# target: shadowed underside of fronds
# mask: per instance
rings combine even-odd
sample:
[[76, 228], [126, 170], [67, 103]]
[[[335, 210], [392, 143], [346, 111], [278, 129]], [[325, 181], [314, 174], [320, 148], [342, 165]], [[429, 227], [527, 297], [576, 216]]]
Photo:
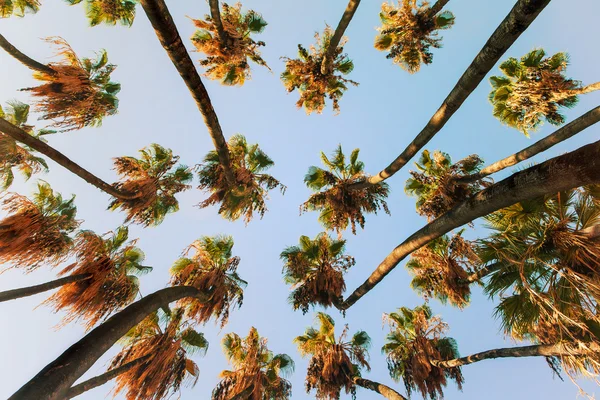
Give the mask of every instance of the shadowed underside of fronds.
[[135, 16], [135, 8], [137, 4], [137, 0], [66, 0], [69, 4], [74, 5], [84, 2], [85, 5], [86, 15], [91, 26], [95, 26], [103, 23], [109, 25], [116, 25], [118, 21], [121, 25], [132, 26]]

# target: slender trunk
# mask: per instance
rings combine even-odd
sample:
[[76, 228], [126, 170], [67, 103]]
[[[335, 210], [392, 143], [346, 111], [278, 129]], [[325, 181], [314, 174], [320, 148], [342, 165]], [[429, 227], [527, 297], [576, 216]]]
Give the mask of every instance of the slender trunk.
[[232, 185], [235, 183], [230, 160], [228, 147], [219, 122], [206, 89], [186, 49], [164, 0], [140, 0], [144, 10], [154, 29], [158, 39], [190, 91], [203, 117], [216, 150], [218, 154], [220, 163], [224, 168], [226, 180]]
[[387, 179], [396, 173], [404, 166], [438, 133], [474, 90], [506, 51], [527, 28], [545, 7], [549, 4], [550, 0], [519, 0], [507, 16], [498, 27], [463, 74], [437, 111], [431, 118], [427, 124], [402, 153], [386, 168], [363, 182], [352, 185], [352, 189], [357, 190], [376, 184]]
[[360, 3], [360, 0], [350, 0], [345, 10], [331, 39], [321, 65], [321, 70], [322, 74], [327, 74], [332, 71], [335, 52], [342, 38]]
[[64, 399], [68, 391], [73, 385], [94, 363], [124, 335], [147, 316], [162, 306], [186, 297], [195, 297], [204, 302], [211, 297], [191, 286], [177, 286], [160, 290], [130, 305], [118, 313], [109, 318], [106, 322], [95, 328], [44, 368], [34, 377], [9, 398], [9, 400], [30, 400], [34, 399], [55, 400]]
[[600, 140], [574, 151], [552, 159], [514, 174], [469, 198], [416, 232], [399, 245], [384, 259], [367, 280], [354, 291], [342, 304], [342, 309], [347, 309], [371, 290], [407, 256], [422, 246], [454, 229], [497, 210], [522, 201], [535, 198], [550, 193], [554, 193], [593, 183], [600, 183]]
[[376, 392], [380, 394], [387, 399], [392, 400], [409, 400], [391, 388], [387, 386], [377, 382], [362, 378], [354, 378], [354, 383], [359, 386]]
[[48, 291], [62, 286], [71, 283], [89, 279], [92, 275], [88, 273], [83, 274], [78, 274], [57, 279], [46, 283], [33, 286], [9, 290], [0, 292], [0, 302], [2, 302], [30, 296]]
[[434, 360], [430, 361], [432, 365], [442, 368], [449, 368], [461, 366], [488, 359], [515, 357], [523, 357], [542, 356], [546, 357], [557, 356], [580, 355], [589, 354], [591, 351], [596, 352], [600, 351], [600, 346], [594, 343], [590, 343], [585, 346], [568, 346], [563, 343], [549, 345], [536, 345], [507, 348], [494, 349], [474, 354], [465, 357], [444, 361]]
[[44, 64], [37, 62], [21, 52], [9, 42], [8, 42], [4, 36], [0, 34], [0, 46], [8, 53], [13, 57], [29, 68], [33, 70], [45, 73], [49, 75], [54, 75], [57, 73], [52, 68]]
[[219, 2], [218, 0], [209, 0], [209, 3], [212, 21], [217, 29], [218, 34], [220, 43], [223, 48], [227, 48], [228, 44], [227, 35], [223, 27], [220, 13]]
[[90, 390], [103, 385], [113, 379], [122, 374], [127, 372], [138, 365], [150, 359], [151, 355], [147, 354], [121, 366], [110, 370], [102, 374], [92, 378], [74, 386], [68, 390], [65, 398], [70, 399], [78, 396]]
[[580, 95], [589, 93], [595, 91], [600, 90], [600, 82], [596, 82], [596, 83], [591, 84], [578, 89], [571, 90], [566, 93], [561, 99], [567, 98], [576, 95]]
[[433, 17], [440, 12], [443, 8], [449, 1], [450, 0], [439, 0], [433, 5], [432, 5], [428, 11], [428, 18], [432, 18]]

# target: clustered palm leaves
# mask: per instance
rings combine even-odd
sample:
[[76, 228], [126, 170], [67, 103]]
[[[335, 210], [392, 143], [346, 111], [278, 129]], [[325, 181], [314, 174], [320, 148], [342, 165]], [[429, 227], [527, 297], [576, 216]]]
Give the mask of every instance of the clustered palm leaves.
[[79, 226], [79, 221], [75, 219], [76, 213], [76, 208], [74, 204], [74, 196], [68, 200], [64, 200], [60, 194], [53, 191], [49, 184], [40, 181], [37, 185], [38, 190], [33, 196], [32, 200], [14, 193], [3, 194], [2, 206], [8, 215], [0, 221], [0, 262], [31, 271], [44, 262], [53, 265], [57, 265], [69, 255], [73, 240], [69, 235]]
[[351, 224], [352, 233], [356, 233], [356, 223], [363, 229], [365, 222], [364, 213], [376, 213], [381, 209], [390, 214], [386, 201], [389, 191], [389, 186], [383, 182], [374, 185], [370, 185], [365, 189], [349, 189], [351, 185], [361, 182], [369, 177], [364, 172], [364, 163], [358, 160], [359, 149], [353, 149], [349, 159], [349, 164], [346, 164], [346, 158], [340, 144], [330, 159], [321, 151], [321, 159], [327, 170], [312, 165], [304, 179], [306, 185], [316, 193], [312, 194], [306, 202], [301, 205], [301, 212], [310, 211], [320, 211], [319, 220], [326, 229], [335, 230], [339, 234]]
[[[0, 180], [2, 189], [6, 189], [11, 186], [14, 179], [13, 168], [19, 170], [26, 179], [29, 179], [33, 174], [49, 170], [46, 161], [42, 158], [35, 155], [33, 150], [24, 145], [20, 145], [12, 138], [4, 134], [0, 133]], [[54, 133], [54, 131], [42, 129], [35, 132], [32, 125], [27, 125], [27, 121], [29, 114], [29, 105], [16, 101], [12, 101], [7, 103], [6, 111], [0, 106], [0, 117], [12, 124], [20, 128], [37, 139], [43, 140], [42, 136]]]
[[380, 33], [375, 40], [375, 48], [381, 51], [389, 51], [386, 57], [410, 73], [418, 72], [422, 64], [432, 64], [433, 57], [430, 48], [442, 48], [438, 30], [449, 29], [454, 23], [456, 17], [448, 10], [433, 15], [428, 1], [420, 1], [418, 6], [416, 0], [400, 0], [397, 5], [393, 3], [383, 3], [380, 15], [382, 26], [378, 29]]
[[404, 307], [399, 308], [397, 312], [384, 315], [384, 320], [389, 323], [390, 331], [386, 338], [386, 343], [381, 350], [386, 354], [390, 376], [396, 381], [403, 380], [408, 394], [418, 390], [424, 398], [430, 397], [432, 399], [443, 398], [443, 389], [447, 384], [447, 380], [454, 380], [460, 390], [464, 381], [460, 367], [447, 368], [443, 369], [435, 366], [430, 362], [458, 358], [459, 356], [455, 339], [443, 336], [449, 327], [438, 317], [433, 316], [430, 307], [423, 305], [411, 309]]
[[150, 315], [128, 333], [123, 340], [125, 346], [117, 356], [111, 362], [111, 369], [116, 368], [143, 357], [150, 357], [116, 378], [115, 395], [126, 389], [125, 398], [129, 400], [156, 400], [169, 397], [169, 394], [178, 392], [181, 386], [187, 382], [193, 386], [197, 381], [199, 374], [199, 368], [189, 356], [195, 353], [204, 354], [208, 347], [208, 343], [203, 334], [196, 331], [184, 318], [184, 313], [182, 309], [176, 309], [159, 317], [158, 312]]
[[38, 86], [24, 89], [36, 97], [35, 110], [41, 113], [41, 119], [52, 121], [51, 126], [67, 131], [78, 129], [88, 126], [100, 126], [103, 117], [116, 114], [118, 105], [116, 94], [120, 91], [120, 84], [110, 81], [110, 76], [116, 66], [108, 63], [108, 57], [106, 51], [102, 50], [95, 60], [87, 58], [78, 58], [74, 51], [63, 38], [53, 37], [46, 40], [58, 47], [58, 56], [62, 57], [63, 61], [48, 64], [54, 73], [40, 71], [34, 72], [34, 78], [45, 83]]
[[192, 187], [188, 184], [193, 178], [193, 174], [185, 165], [177, 165], [179, 157], [173, 155], [173, 151], [154, 143], [139, 151], [141, 158], [129, 157], [119, 157], [114, 159], [115, 169], [123, 179], [114, 185], [119, 190], [125, 192], [139, 194], [135, 199], [126, 199], [114, 198], [108, 207], [112, 210], [121, 209], [127, 212], [126, 222], [132, 221], [146, 226], [159, 225], [168, 214], [179, 210], [179, 204], [174, 195]]
[[252, 326], [247, 337], [243, 338], [234, 333], [226, 334], [222, 341], [223, 350], [229, 362], [235, 370], [225, 370], [220, 373], [221, 380], [212, 393], [212, 400], [228, 400], [236, 398], [252, 400], [288, 400], [291, 396], [291, 383], [283, 377], [292, 373], [294, 369], [294, 362], [287, 354], [275, 354], [267, 348], [267, 339], [259, 335], [257, 329]]
[[209, 301], [203, 302], [196, 299], [186, 299], [180, 301], [180, 305], [185, 308], [187, 316], [199, 323], [205, 323], [212, 317], [221, 321], [222, 328], [227, 322], [230, 311], [234, 306], [241, 307], [243, 300], [243, 291], [247, 283], [241, 279], [236, 270], [240, 261], [240, 257], [232, 257], [233, 238], [229, 236], [217, 236], [213, 237], [203, 236], [188, 247], [183, 257], [177, 260], [171, 268], [171, 285], [176, 286], [192, 286], [202, 292], [212, 293]]
[[284, 262], [284, 273], [286, 283], [292, 285], [292, 292], [289, 298], [294, 310], [300, 309], [304, 314], [308, 312], [310, 307], [318, 304], [327, 307], [334, 305], [338, 302], [346, 288], [344, 275], [355, 263], [354, 258], [344, 254], [345, 240], [334, 240], [326, 233], [320, 233], [312, 240], [306, 236], [300, 236], [299, 245], [286, 248], [281, 254], [281, 258]]
[[86, 15], [91, 26], [95, 26], [104, 23], [110, 25], [114, 25], [118, 22], [123, 25], [130, 26], [132, 25], [135, 17], [135, 8], [137, 4], [137, 0], [66, 0], [71, 6], [85, 2]]
[[41, 4], [39, 0], [0, 0], [0, 18], [7, 18], [13, 15], [19, 17], [24, 17], [26, 13], [35, 13], [38, 11]]
[[253, 217], [255, 211], [262, 217], [267, 210], [265, 200], [268, 196], [268, 191], [280, 187], [281, 193], [285, 192], [285, 186], [272, 176], [265, 173], [275, 163], [255, 144], [249, 145], [243, 135], [235, 135], [228, 141], [228, 147], [235, 183], [228, 182], [224, 169], [220, 162], [217, 152], [213, 150], [208, 153], [197, 169], [200, 184], [199, 189], [208, 191], [212, 194], [198, 205], [202, 208], [217, 204], [220, 204], [218, 213], [228, 220], [236, 220], [243, 216], [245, 222], [248, 223]]
[[449, 155], [436, 150], [431, 157], [429, 150], [424, 150], [421, 155], [419, 161], [415, 163], [418, 171], [409, 171], [412, 177], [407, 180], [405, 187], [406, 193], [417, 197], [416, 209], [419, 215], [425, 215], [430, 220], [437, 218], [467, 198], [472, 196], [491, 183], [487, 179], [469, 183], [461, 183], [459, 179], [479, 171], [484, 161], [476, 155], [471, 155], [453, 164]]
[[356, 392], [356, 386], [353, 379], [360, 376], [361, 368], [370, 369], [368, 362], [368, 349], [372, 341], [365, 331], [359, 331], [353, 335], [351, 339], [347, 342], [348, 330], [347, 324], [339, 338], [335, 338], [335, 321], [328, 315], [319, 311], [316, 318], [320, 326], [316, 329], [312, 327], [307, 328], [304, 335], [299, 336], [294, 339], [302, 356], [311, 356], [306, 377], [306, 391], [316, 390], [316, 400], [339, 400], [341, 390], [344, 389], [346, 393], [351, 393], [354, 399]]
[[322, 35], [316, 32], [315, 37], [317, 44], [310, 46], [309, 50], [299, 44], [298, 59], [283, 58], [287, 64], [281, 78], [288, 92], [299, 90], [300, 98], [297, 103], [298, 108], [303, 107], [308, 115], [314, 112], [321, 113], [325, 106], [325, 98], [328, 97], [332, 102], [333, 109], [339, 113], [339, 101], [350, 84], [357, 86], [357, 83], [342, 76], [350, 73], [354, 67], [353, 61], [342, 51], [347, 39], [342, 40], [332, 56], [332, 66], [326, 74], [322, 74], [322, 63], [334, 31], [327, 25]]
[[261, 66], [269, 67], [260, 55], [259, 48], [266, 45], [261, 41], [256, 41], [251, 38], [251, 34], [261, 33], [268, 24], [260, 14], [252, 10], [241, 12], [241, 2], [232, 6], [222, 3], [222, 10], [220, 14], [226, 42], [222, 44], [217, 27], [210, 16], [206, 15], [204, 20], [192, 20], [198, 29], [191, 38], [194, 45], [198, 51], [205, 54], [206, 58], [200, 61], [201, 65], [207, 68], [206, 74], [210, 79], [219, 80], [226, 85], [242, 85], [250, 76], [249, 60]]

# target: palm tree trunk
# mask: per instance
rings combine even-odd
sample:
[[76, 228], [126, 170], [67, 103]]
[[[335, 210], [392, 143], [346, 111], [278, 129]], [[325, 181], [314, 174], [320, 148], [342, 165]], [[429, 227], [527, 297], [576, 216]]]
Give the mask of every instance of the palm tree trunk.
[[232, 185], [236, 182], [232, 171], [228, 147], [219, 122], [206, 89], [184, 45], [164, 0], [140, 0], [143, 8], [154, 29], [158, 39], [190, 91], [203, 117], [224, 170], [226, 179]]
[[359, 386], [376, 392], [380, 394], [387, 399], [392, 400], [409, 400], [391, 388], [385, 385], [367, 379], [361, 378], [354, 378], [354, 383]]
[[63, 399], [70, 388], [98, 359], [132, 328], [140, 322], [147, 316], [162, 306], [186, 297], [195, 297], [202, 301], [207, 301], [211, 296], [190, 286], [177, 286], [163, 289], [141, 299], [111, 317], [105, 322], [91, 331], [75, 344], [70, 347], [57, 358], [45, 367], [34, 377], [8, 399], [13, 400], [30, 400], [34, 399], [55, 400]]
[[591, 84], [581, 88], [568, 91], [562, 96], [558, 98], [559, 100], [577, 95], [586, 94], [595, 91], [600, 90], [600, 82], [596, 82], [596, 83]]
[[550, 0], [519, 0], [507, 16], [498, 27], [472, 62], [436, 112], [431, 118], [427, 124], [402, 153], [387, 167], [376, 175], [371, 177], [364, 181], [350, 186], [354, 190], [362, 189], [386, 180], [397, 172], [404, 166], [438, 133], [474, 90], [506, 51], [527, 28], [545, 7], [549, 4]]
[[135, 199], [139, 197], [140, 193], [132, 193], [120, 191], [113, 186], [107, 183], [86, 170], [68, 158], [63, 154], [42, 141], [30, 135], [20, 128], [10, 123], [2, 118], [0, 118], [0, 132], [29, 147], [46, 156], [92, 185], [112, 196], [120, 199], [127, 200]]
[[431, 364], [437, 367], [444, 368], [450, 368], [457, 367], [488, 359], [515, 357], [523, 357], [542, 356], [546, 357], [576, 355], [582, 355], [600, 351], [600, 345], [593, 343], [589, 343], [584, 346], [574, 347], [576, 346], [568, 346], [563, 343], [549, 345], [535, 345], [518, 347], [494, 349], [470, 355], [465, 357], [444, 361], [432, 360]]
[[0, 46], [8, 53], [13, 57], [29, 68], [33, 70], [45, 73], [49, 75], [54, 75], [57, 73], [52, 68], [44, 64], [38, 62], [32, 59], [20, 51], [9, 42], [8, 42], [4, 36], [0, 34]]
[[110, 370], [102, 374], [76, 385], [69, 389], [65, 398], [70, 399], [78, 396], [90, 390], [103, 385], [113, 379], [122, 374], [127, 372], [138, 365], [150, 359], [151, 355], [147, 354], [121, 366]]
[[79, 274], [65, 277], [41, 284], [33, 286], [9, 290], [0, 292], [0, 302], [2, 302], [30, 296], [57, 288], [67, 284], [84, 280], [89, 279], [92, 275], [88, 273], [84, 274]]
[[227, 35], [223, 27], [220, 13], [219, 2], [218, 0], [209, 0], [209, 3], [212, 21], [217, 29], [218, 34], [220, 43], [223, 48], [227, 48]]
[[469, 198], [416, 232], [399, 245], [384, 259], [367, 280], [354, 291], [341, 305], [342, 310], [346, 310], [371, 290], [407, 256], [422, 246], [454, 229], [497, 210], [527, 199], [532, 199], [550, 193], [554, 193], [593, 183], [600, 183], [600, 140], [574, 151], [552, 159], [514, 174]]
[[438, 0], [434, 5], [429, 8], [428, 13], [428, 18], [432, 18], [433, 17], [440, 12], [443, 8], [449, 1], [450, 0]]
[[328, 74], [332, 70], [334, 54], [342, 38], [360, 3], [360, 0], [350, 0], [345, 10], [331, 39], [321, 65], [321, 74]]
[[600, 105], [549, 135], [530, 146], [512, 155], [494, 163], [484, 168], [479, 172], [462, 178], [456, 179], [456, 183], [471, 183], [504, 169], [515, 165], [534, 156], [575, 135], [587, 128], [600, 121]]

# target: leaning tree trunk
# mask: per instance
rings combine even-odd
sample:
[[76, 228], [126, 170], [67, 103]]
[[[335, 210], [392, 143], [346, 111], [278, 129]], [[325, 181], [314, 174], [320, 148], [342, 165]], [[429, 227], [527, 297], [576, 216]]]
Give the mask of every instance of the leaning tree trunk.
[[71, 283], [82, 281], [90, 278], [93, 274], [87, 273], [83, 274], [79, 274], [61, 278], [42, 284], [0, 292], [0, 302], [2, 302], [30, 296], [48, 291], [65, 285]]
[[45, 367], [34, 377], [9, 398], [9, 400], [30, 400], [34, 399], [55, 400], [64, 399], [70, 388], [95, 362], [123, 336], [151, 313], [163, 306], [186, 297], [195, 297], [205, 302], [211, 297], [191, 286], [177, 286], [160, 290], [130, 305], [91, 331], [52, 362]]
[[57, 72], [50, 67], [44, 64], [38, 62], [32, 59], [20, 51], [9, 42], [8, 42], [4, 36], [0, 34], [0, 46], [8, 53], [13, 57], [29, 68], [33, 70], [45, 73], [49, 75], [55, 75]]
[[206, 89], [186, 49], [164, 0], [140, 0], [143, 8], [154, 29], [158, 39], [190, 91], [203, 117], [219, 157], [220, 164], [223, 166], [228, 183], [234, 184], [235, 180], [232, 170], [228, 147], [219, 122]]
[[409, 400], [388, 386], [367, 379], [361, 378], [354, 378], [354, 383], [359, 386], [376, 392], [380, 394], [387, 399], [392, 400]]
[[212, 21], [217, 29], [218, 34], [220, 43], [223, 48], [227, 48], [228, 42], [226, 33], [223, 27], [222, 21], [220, 13], [219, 2], [218, 0], [209, 0], [210, 12]]
[[0, 132], [29, 147], [46, 156], [92, 185], [110, 195], [119, 199], [129, 200], [138, 198], [140, 194], [120, 191], [113, 186], [107, 183], [86, 170], [68, 158], [63, 154], [42, 141], [30, 135], [20, 128], [10, 123], [2, 118], [0, 118]]
[[350, 0], [345, 10], [331, 39], [323, 59], [321, 66], [321, 73], [325, 75], [332, 71], [335, 52], [340, 43], [345, 31], [353, 17], [360, 3], [360, 0]]
[[394, 175], [438, 133], [474, 90], [506, 51], [527, 28], [545, 7], [549, 4], [550, 0], [519, 0], [507, 16], [498, 27], [464, 73], [437, 111], [431, 118], [427, 124], [402, 153], [387, 167], [376, 175], [371, 177], [364, 181], [351, 186], [353, 190], [361, 189], [378, 183]]
[[445, 5], [450, 1], [448, 0], [439, 0], [434, 4], [432, 5], [428, 11], [428, 15], [427, 16], [428, 18], [432, 18], [442, 10]]
[[422, 246], [454, 229], [497, 210], [522, 201], [535, 198], [550, 193], [554, 193], [589, 184], [600, 182], [600, 140], [579, 149], [514, 174], [482, 191], [466, 200], [416, 232], [395, 248], [381, 263], [366, 281], [353, 292], [341, 305], [341, 309], [346, 310], [371, 290], [407, 256]]

